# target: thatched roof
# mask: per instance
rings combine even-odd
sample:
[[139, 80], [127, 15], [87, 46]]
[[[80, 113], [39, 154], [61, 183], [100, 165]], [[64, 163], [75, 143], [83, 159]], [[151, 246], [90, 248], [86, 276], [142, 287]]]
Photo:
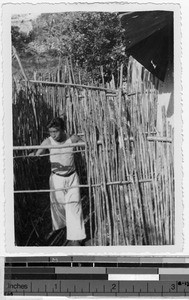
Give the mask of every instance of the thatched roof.
[[167, 68], [168, 62], [173, 62], [173, 12], [169, 11], [140, 11], [136, 12], [124, 13], [120, 15], [122, 25], [125, 29], [126, 45], [126, 53], [133, 56], [139, 62], [147, 69], [162, 81], [164, 80]]

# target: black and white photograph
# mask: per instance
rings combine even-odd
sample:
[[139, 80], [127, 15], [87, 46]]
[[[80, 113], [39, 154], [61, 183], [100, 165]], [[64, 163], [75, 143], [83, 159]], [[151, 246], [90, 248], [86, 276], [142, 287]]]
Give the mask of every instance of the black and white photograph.
[[[96, 246], [131, 246], [176, 246], [177, 240], [178, 222], [182, 227], [180, 204], [182, 200], [176, 190], [181, 187], [177, 180], [181, 170], [175, 166], [180, 164], [180, 148], [176, 150], [175, 145], [179, 146], [181, 139], [179, 107], [181, 99], [179, 94], [180, 84], [178, 77], [180, 73], [178, 59], [180, 51], [178, 34], [180, 25], [178, 21], [179, 10], [177, 5], [171, 7], [160, 5], [156, 8], [136, 6], [134, 10], [124, 5], [120, 10], [115, 6], [111, 11], [98, 8], [91, 10], [56, 10], [47, 12], [42, 9], [32, 13], [26, 10], [21, 13], [12, 11], [11, 16], [10, 40], [11, 54], [11, 103], [9, 112], [10, 138], [12, 140], [11, 155], [7, 160], [12, 162], [8, 172], [12, 172], [12, 206], [14, 247], [28, 247], [50, 247], [67, 248], [71, 246], [78, 247], [79, 251], [87, 247]], [[179, 154], [176, 160], [175, 152]]]

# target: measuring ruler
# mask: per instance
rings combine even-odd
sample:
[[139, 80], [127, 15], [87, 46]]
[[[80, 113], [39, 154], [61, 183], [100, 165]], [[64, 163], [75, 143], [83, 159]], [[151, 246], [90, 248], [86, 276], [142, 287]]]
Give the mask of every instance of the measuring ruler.
[[189, 257], [141, 257], [83, 256], [64, 256], [62, 257], [58, 256], [56, 257], [9, 257], [5, 258], [5, 270], [4, 295], [27, 296], [35, 295], [42, 296], [136, 296], [189, 296]]

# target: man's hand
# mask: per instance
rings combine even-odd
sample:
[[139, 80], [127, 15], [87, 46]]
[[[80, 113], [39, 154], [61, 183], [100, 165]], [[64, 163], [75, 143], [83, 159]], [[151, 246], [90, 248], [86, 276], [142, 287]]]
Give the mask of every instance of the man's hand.
[[84, 136], [82, 139], [80, 136], [76, 135], [72, 135], [71, 138], [72, 143], [82, 143], [86, 142], [84, 140]]
[[29, 156], [35, 156], [35, 152], [31, 152], [30, 154], [29, 152]]

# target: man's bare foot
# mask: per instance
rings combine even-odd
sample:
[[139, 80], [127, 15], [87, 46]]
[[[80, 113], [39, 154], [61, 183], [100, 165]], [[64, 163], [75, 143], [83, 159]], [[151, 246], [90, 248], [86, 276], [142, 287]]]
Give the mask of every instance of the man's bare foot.
[[49, 238], [53, 235], [55, 231], [52, 231], [46, 235], [45, 236], [45, 240], [51, 239]]
[[67, 244], [65, 245], [68, 246], [81, 246], [81, 241], [77, 240], [69, 240]]

